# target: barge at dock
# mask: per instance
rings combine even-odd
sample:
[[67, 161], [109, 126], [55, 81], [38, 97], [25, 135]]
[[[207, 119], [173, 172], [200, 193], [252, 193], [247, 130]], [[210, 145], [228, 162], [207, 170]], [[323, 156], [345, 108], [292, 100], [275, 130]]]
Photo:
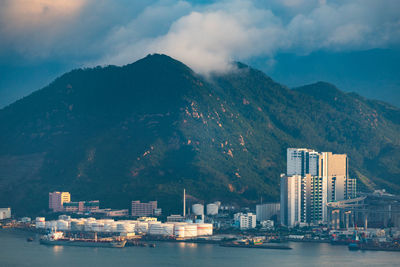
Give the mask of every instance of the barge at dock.
[[248, 248], [269, 249], [281, 249], [288, 250], [292, 249], [291, 247], [284, 245], [276, 245], [264, 244], [262, 240], [258, 239], [253, 239], [251, 240], [244, 240], [229, 242], [221, 243], [220, 246], [225, 247], [229, 247]]

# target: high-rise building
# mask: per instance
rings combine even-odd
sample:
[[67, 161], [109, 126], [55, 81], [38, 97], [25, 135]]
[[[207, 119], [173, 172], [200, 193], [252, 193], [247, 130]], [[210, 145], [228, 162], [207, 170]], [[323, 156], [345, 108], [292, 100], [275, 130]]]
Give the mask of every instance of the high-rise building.
[[281, 175], [281, 195], [280, 210], [281, 222], [282, 224], [290, 227], [294, 226], [301, 221], [301, 203], [302, 205], [301, 196], [301, 189], [302, 179], [301, 175], [293, 175], [291, 176]]
[[327, 206], [326, 208], [327, 200], [327, 180], [320, 176], [312, 176], [308, 174], [302, 178], [302, 197], [302, 209], [301, 222], [305, 223], [309, 223], [316, 224], [323, 223], [327, 218]]
[[147, 203], [142, 203], [139, 201], [132, 201], [132, 207], [131, 212], [132, 216], [154, 216], [154, 210], [157, 209], [157, 201], [151, 201]]
[[327, 203], [356, 197], [356, 180], [348, 177], [348, 159], [346, 154], [334, 154], [331, 152], [324, 152], [320, 153], [314, 150], [303, 148], [287, 148], [287, 175], [281, 175], [281, 223], [288, 226], [293, 226], [299, 222], [317, 224], [327, 221]]
[[256, 215], [257, 221], [262, 221], [269, 220], [274, 216], [279, 216], [280, 210], [280, 203], [266, 203], [264, 204], [256, 205]]
[[49, 209], [53, 210], [53, 212], [59, 212], [64, 210], [63, 205], [63, 203], [67, 203], [70, 202], [71, 199], [70, 194], [69, 192], [60, 192], [56, 191], [54, 192], [50, 192], [49, 195]]
[[310, 149], [300, 148], [287, 148], [287, 176], [298, 175], [304, 176], [307, 174], [318, 175], [319, 153], [315, 151]]
[[327, 179], [327, 201], [331, 202], [345, 199], [346, 189], [346, 180], [348, 177], [348, 159], [346, 154], [334, 154], [331, 152], [322, 152], [320, 157], [319, 166], [319, 175]]

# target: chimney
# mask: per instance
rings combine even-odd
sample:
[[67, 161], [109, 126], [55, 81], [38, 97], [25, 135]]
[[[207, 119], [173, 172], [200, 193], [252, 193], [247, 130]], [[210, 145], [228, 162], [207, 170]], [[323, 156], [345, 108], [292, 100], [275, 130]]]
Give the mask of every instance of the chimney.
[[186, 201], [185, 188], [183, 191], [183, 217], [187, 216], [186, 215]]

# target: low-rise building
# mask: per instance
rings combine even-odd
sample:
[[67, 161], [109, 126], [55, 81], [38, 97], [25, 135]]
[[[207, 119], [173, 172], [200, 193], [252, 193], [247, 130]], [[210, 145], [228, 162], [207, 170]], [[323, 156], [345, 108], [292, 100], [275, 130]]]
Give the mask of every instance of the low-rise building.
[[167, 222], [183, 222], [185, 221], [185, 217], [181, 215], [171, 215], [167, 217]]
[[0, 208], [0, 220], [2, 220], [6, 219], [11, 218], [11, 208]]
[[272, 220], [264, 220], [266, 221], [261, 221], [260, 223], [262, 228], [267, 229], [273, 229], [274, 227], [274, 221]]
[[77, 212], [94, 212], [98, 210], [99, 210], [99, 200], [95, 200], [91, 201], [86, 201], [70, 202], [64, 203], [63, 206], [64, 207], [63, 211], [68, 212], [76, 213]]
[[238, 222], [240, 230], [241, 229], [251, 229], [256, 227], [256, 215], [252, 213], [242, 214], [244, 213], [236, 213], [238, 214], [234, 214], [234, 219], [237, 223]]
[[151, 201], [147, 203], [142, 203], [139, 201], [132, 201], [131, 211], [131, 215], [134, 216], [152, 216], [156, 215], [154, 213], [155, 209], [157, 209], [157, 201]]
[[129, 210], [127, 209], [121, 209], [121, 210], [106, 208], [108, 209], [98, 209], [91, 212], [93, 214], [105, 217], [125, 217], [129, 216]]

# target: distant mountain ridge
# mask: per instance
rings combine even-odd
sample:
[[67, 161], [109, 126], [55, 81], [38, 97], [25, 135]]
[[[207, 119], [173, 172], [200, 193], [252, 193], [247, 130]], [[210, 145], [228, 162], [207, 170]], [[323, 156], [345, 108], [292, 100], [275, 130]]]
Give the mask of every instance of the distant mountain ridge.
[[47, 208], [48, 191], [59, 190], [70, 191], [74, 200], [99, 199], [103, 207], [128, 208], [130, 200], [157, 200], [165, 211], [180, 211], [180, 195], [184, 186], [194, 198], [206, 201], [220, 200], [232, 203], [253, 204], [260, 198], [272, 201], [279, 201], [279, 174], [286, 171], [285, 152], [287, 147], [304, 147], [349, 154], [351, 175], [361, 179], [364, 188], [383, 187], [394, 192], [400, 192], [400, 109], [380, 101], [369, 100], [353, 93], [344, 93], [331, 84], [321, 82], [293, 89], [280, 85], [260, 71], [239, 63], [232, 73], [204, 78], [183, 64], [167, 56], [155, 54], [123, 67], [112, 66], [100, 68], [74, 70], [65, 74], [46, 87], [0, 110], [0, 203], [12, 206], [18, 212], [36, 212]]

